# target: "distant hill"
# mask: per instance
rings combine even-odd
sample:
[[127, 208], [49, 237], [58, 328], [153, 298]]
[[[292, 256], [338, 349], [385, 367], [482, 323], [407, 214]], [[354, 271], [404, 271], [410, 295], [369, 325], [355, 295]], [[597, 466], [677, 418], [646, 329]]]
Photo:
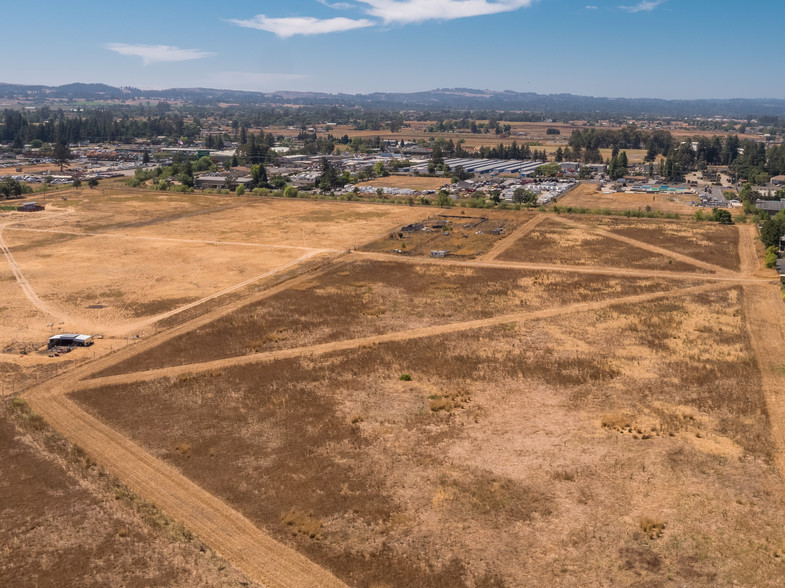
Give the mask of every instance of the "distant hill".
[[409, 93], [334, 94], [284, 91], [267, 93], [201, 88], [176, 88], [164, 90], [141, 90], [133, 88], [118, 88], [102, 84], [77, 83], [60, 86], [17, 85], [0, 83], [0, 99], [26, 99], [40, 104], [50, 100], [126, 100], [132, 98], [147, 100], [181, 100], [189, 103], [205, 105], [229, 103], [268, 105], [285, 103], [299, 105], [361, 107], [374, 109], [489, 110], [529, 111], [543, 113], [601, 114], [623, 116], [733, 116], [738, 117], [768, 115], [785, 116], [785, 99], [710, 99], [688, 100], [636, 99], [581, 96], [569, 94], [543, 94], [456, 88]]

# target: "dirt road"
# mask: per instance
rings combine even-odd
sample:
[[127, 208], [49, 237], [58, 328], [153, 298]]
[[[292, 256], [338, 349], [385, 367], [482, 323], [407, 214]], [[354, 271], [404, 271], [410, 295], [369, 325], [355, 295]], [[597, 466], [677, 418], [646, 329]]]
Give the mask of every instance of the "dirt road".
[[777, 448], [775, 460], [781, 474], [785, 479], [785, 307], [779, 287], [767, 285], [746, 285], [744, 289], [744, 310], [753, 349], [759, 365], [763, 390], [766, 400], [772, 434]]
[[486, 268], [504, 268], [531, 271], [541, 271], [576, 274], [601, 275], [636, 278], [659, 278], [677, 280], [745, 283], [762, 283], [771, 282], [772, 278], [768, 277], [747, 276], [727, 270], [722, 274], [703, 274], [695, 273], [632, 269], [628, 268], [587, 266], [554, 265], [542, 263], [511, 262], [490, 260], [486, 261], [450, 259], [451, 258], [434, 259], [425, 257], [403, 256], [393, 256], [383, 253], [361, 252], [352, 252], [351, 256], [356, 259], [371, 259], [377, 261], [399, 262], [420, 265], [426, 264]]

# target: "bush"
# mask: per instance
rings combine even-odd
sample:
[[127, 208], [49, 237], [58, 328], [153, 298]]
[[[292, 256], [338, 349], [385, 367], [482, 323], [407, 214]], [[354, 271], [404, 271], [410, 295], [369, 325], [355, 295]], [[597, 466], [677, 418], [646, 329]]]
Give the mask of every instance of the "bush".
[[297, 188], [291, 185], [289, 185], [284, 188], [283, 192], [283, 196], [287, 198], [297, 198], [299, 194]]
[[245, 187], [242, 185], [238, 185], [235, 190], [235, 194], [238, 196], [243, 196], [245, 193]]
[[400, 381], [411, 381], [412, 379], [411, 375], [407, 373], [403, 373], [399, 378]]

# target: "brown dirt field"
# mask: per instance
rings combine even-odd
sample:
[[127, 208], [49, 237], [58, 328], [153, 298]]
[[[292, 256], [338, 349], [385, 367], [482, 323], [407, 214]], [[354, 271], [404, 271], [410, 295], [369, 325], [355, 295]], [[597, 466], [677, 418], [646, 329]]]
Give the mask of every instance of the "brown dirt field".
[[[393, 253], [400, 249], [402, 255], [411, 256], [429, 256], [432, 250], [448, 250], [451, 258], [471, 259], [488, 253], [494, 245], [516, 230], [518, 226], [531, 218], [531, 214], [518, 211], [503, 211], [479, 209], [440, 209], [438, 213], [424, 219], [420, 217], [417, 222], [425, 225], [428, 230], [403, 233], [398, 227], [379, 240], [367, 244], [361, 249], [368, 252]], [[498, 228], [502, 229], [502, 233], [494, 235], [492, 231]], [[447, 223], [442, 229], [440, 223]]]
[[[6, 299], [20, 303], [6, 304], [10, 329], [0, 328], [0, 335], [9, 342], [39, 338], [49, 322], [63, 323], [63, 328], [91, 332], [113, 331], [137, 325], [139, 317], [153, 317], [287, 265], [315, 248], [347, 249], [420, 217], [421, 212], [411, 207], [250, 199], [194, 194], [158, 193], [129, 189], [116, 182], [108, 182], [97, 189], [69, 190], [67, 200], [56, 199], [46, 202], [48, 211], [34, 215], [8, 213], [0, 215], [0, 223], [12, 223], [3, 233], [11, 252], [39, 302], [22, 300], [12, 274], [4, 269], [0, 275], [0, 291], [6, 286], [14, 293]], [[31, 302], [52, 316], [24, 308]]]
[[408, 189], [420, 191], [427, 190], [438, 190], [450, 182], [442, 178], [420, 177], [416, 176], [398, 175], [391, 175], [387, 177], [378, 177], [366, 182], [358, 183], [357, 186], [388, 187], [393, 188]]
[[650, 206], [652, 210], [679, 214], [689, 216], [693, 216], [697, 208], [689, 205], [689, 202], [697, 198], [691, 195], [677, 196], [669, 196], [626, 193], [620, 193], [604, 194], [599, 191], [596, 184], [586, 183], [578, 186], [569, 192], [555, 203], [559, 206], [568, 206], [583, 207], [591, 209], [609, 209], [613, 211], [636, 210]]
[[81, 237], [70, 235], [46, 234], [7, 229], [4, 235], [17, 262], [32, 286], [41, 298], [81, 322], [106, 328], [121, 326], [133, 319], [163, 313], [206, 296], [295, 260], [304, 253], [298, 250], [260, 250], [256, 248], [207, 244], [113, 238], [101, 236]]
[[3, 585], [19, 587], [48, 586], [153, 586], [198, 585], [231, 586], [249, 585], [248, 581], [177, 524], [165, 517], [152, 506], [141, 501], [112, 479], [81, 452], [50, 431], [40, 418], [29, 413], [19, 401], [1, 400], [0, 405], [0, 445], [3, 455], [0, 465], [0, 493], [3, 497], [0, 520], [0, 573]]
[[576, 218], [574, 222], [606, 230], [624, 237], [636, 239], [648, 244], [666, 249], [712, 264], [734, 271], [740, 271], [739, 231], [737, 226], [687, 220], [682, 221], [658, 219], [606, 217], [596, 217], [587, 214], [584, 218]]
[[[216, 373], [76, 392], [76, 400], [216, 495], [223, 498], [279, 540], [293, 546], [349, 583], [429, 586], [559, 584], [711, 584], [776, 585], [782, 578], [785, 492], [772, 460], [773, 444], [757, 365], [746, 329], [741, 289], [724, 288], [693, 296], [622, 305], [511, 326], [391, 343], [317, 357], [303, 357], [226, 369]], [[409, 383], [398, 379], [402, 373], [412, 374]]]
[[[309, 282], [245, 307], [98, 373], [99, 377], [170, 366], [191, 364], [263, 352], [463, 321], [487, 318], [518, 312], [669, 290], [678, 286], [661, 279], [632, 279], [623, 277], [554, 275], [546, 271], [532, 272], [501, 268], [441, 267], [437, 265], [414, 266], [392, 261], [387, 262], [361, 261], [342, 265]], [[690, 286], [679, 282], [678, 287]]]
[[683, 262], [595, 234], [580, 224], [583, 218], [578, 219], [575, 224], [565, 224], [556, 220], [546, 218], [527, 234], [519, 238], [514, 244], [499, 255], [497, 259], [501, 261], [551, 263], [581, 266], [592, 265], [680, 272], [698, 271], [695, 267]]

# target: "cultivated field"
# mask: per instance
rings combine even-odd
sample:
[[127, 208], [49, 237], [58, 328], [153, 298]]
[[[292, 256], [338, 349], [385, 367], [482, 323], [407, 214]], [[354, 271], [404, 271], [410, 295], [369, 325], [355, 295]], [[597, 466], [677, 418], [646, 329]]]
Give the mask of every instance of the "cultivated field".
[[[43, 419], [129, 490], [167, 514], [166, 527], [184, 530], [237, 568], [220, 569], [213, 557], [182, 559], [190, 543], [174, 549], [129, 500], [105, 505], [88, 537], [110, 528], [114, 537], [93, 550], [104, 564], [122, 548], [113, 519], [126, 521], [132, 537], [173, 555], [151, 584], [231, 584], [243, 574], [265, 586], [360, 586], [691, 585], [781, 585], [785, 579], [785, 446], [782, 355], [785, 351], [785, 317], [775, 273], [763, 269], [753, 226], [520, 211], [456, 210], [128, 191], [111, 182], [101, 190], [74, 191], [39, 215], [8, 214], [0, 219], [9, 267], [0, 282], [6, 333], [40, 338], [53, 328], [85, 324], [88, 309], [110, 336], [62, 358], [8, 355], [1, 365], [38, 418], [13, 399], [0, 422], [0, 438], [22, 457], [13, 468], [48, 460], [52, 450], [37, 437], [19, 454], [20, 429]], [[47, 517], [12, 552], [27, 565], [15, 577], [30, 578], [36, 561], [57, 562], [59, 539], [70, 534], [61, 515]], [[59, 491], [50, 508], [82, 513], [65, 477], [68, 456], [53, 460], [40, 487]], [[108, 308], [83, 309], [115, 289], [126, 304], [116, 335]], [[3, 512], [6, 521], [28, 521], [34, 514], [19, 499]], [[95, 575], [101, 582], [133, 584], [125, 558], [113, 576]], [[431, 230], [402, 233], [402, 226], [422, 221]], [[451, 249], [446, 260], [427, 257], [431, 249]], [[75, 583], [94, 577], [76, 566]], [[127, 329], [140, 325], [142, 337], [129, 340]], [[23, 494], [0, 473], [12, 497]]]

